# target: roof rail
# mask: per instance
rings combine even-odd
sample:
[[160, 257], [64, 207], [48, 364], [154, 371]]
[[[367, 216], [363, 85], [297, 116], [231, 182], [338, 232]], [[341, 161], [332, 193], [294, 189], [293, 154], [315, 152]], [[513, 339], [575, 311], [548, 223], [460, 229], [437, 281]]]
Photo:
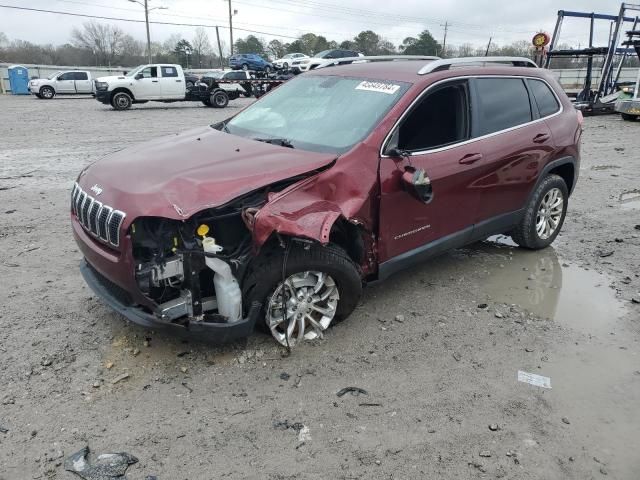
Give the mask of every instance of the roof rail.
[[379, 62], [390, 61], [415, 61], [436, 60], [440, 60], [440, 57], [434, 56], [406, 55], [381, 55], [377, 56], [367, 56], [349, 57], [333, 59], [328, 59], [324, 61], [317, 66], [315, 69], [346, 64], [357, 63]]
[[418, 72], [419, 76], [437, 71], [449, 69], [452, 66], [471, 64], [502, 63], [509, 63], [514, 66], [531, 67], [538, 68], [538, 65], [530, 59], [523, 57], [492, 56], [494, 57], [463, 57], [446, 59], [442, 59], [430, 62], [422, 67]]

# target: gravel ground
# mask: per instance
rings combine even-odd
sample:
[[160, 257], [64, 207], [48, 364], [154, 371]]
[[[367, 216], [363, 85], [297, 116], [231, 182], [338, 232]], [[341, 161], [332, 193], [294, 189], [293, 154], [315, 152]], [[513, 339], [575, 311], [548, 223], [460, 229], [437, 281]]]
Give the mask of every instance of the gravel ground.
[[[449, 253], [366, 290], [362, 304], [348, 320], [333, 327], [322, 340], [301, 346], [289, 357], [267, 336], [256, 333], [245, 342], [219, 348], [181, 341], [133, 326], [109, 310], [86, 287], [77, 269], [81, 257], [72, 238], [68, 217], [69, 192], [78, 171], [89, 162], [130, 145], [225, 118], [250, 100], [236, 100], [225, 110], [210, 109], [195, 103], [137, 106], [126, 112], [115, 112], [90, 99], [37, 100], [23, 97], [0, 96], [0, 319], [0, 480], [78, 478], [63, 469], [63, 459], [87, 445], [96, 453], [128, 451], [140, 460], [127, 471], [132, 480], [155, 474], [160, 480], [236, 479], [419, 479], [430, 478], [587, 479], [594, 478], [637, 479], [640, 471], [640, 356], [640, 306], [630, 301], [640, 290], [640, 123], [623, 122], [616, 116], [586, 118], [581, 174], [562, 234], [551, 249], [527, 253], [511, 246], [508, 238], [500, 237]], [[551, 377], [551, 390], [517, 382], [518, 370]], [[340, 388], [361, 387], [368, 394], [336, 396]]]

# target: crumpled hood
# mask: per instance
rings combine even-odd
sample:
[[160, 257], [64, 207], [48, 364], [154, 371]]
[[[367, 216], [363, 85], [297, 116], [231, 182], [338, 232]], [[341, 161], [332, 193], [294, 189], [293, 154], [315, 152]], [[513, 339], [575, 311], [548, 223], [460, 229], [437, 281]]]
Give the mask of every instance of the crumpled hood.
[[[91, 165], [81, 174], [79, 185], [89, 194], [104, 204], [125, 212], [127, 216], [127, 223], [140, 216], [159, 216], [167, 218], [184, 219], [203, 209], [222, 205], [242, 195], [275, 182], [313, 171], [329, 164], [335, 160], [336, 154], [307, 152], [269, 144], [221, 132], [210, 127], [202, 127], [177, 135], [171, 135], [113, 153]], [[101, 189], [100, 195], [94, 194]]]

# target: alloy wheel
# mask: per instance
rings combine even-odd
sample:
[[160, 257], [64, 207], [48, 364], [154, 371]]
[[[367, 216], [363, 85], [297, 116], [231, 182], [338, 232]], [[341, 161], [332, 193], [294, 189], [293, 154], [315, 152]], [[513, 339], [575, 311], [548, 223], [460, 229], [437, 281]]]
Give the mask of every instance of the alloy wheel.
[[306, 271], [293, 274], [285, 280], [284, 285], [280, 282], [271, 296], [268, 303], [266, 315], [267, 324], [273, 336], [281, 345], [292, 347], [303, 340], [311, 340], [317, 338], [322, 338], [324, 332], [330, 325], [336, 314], [339, 297], [339, 292], [335, 281], [330, 275], [317, 271]]
[[562, 218], [564, 207], [564, 198], [561, 190], [557, 188], [553, 188], [546, 193], [539, 206], [536, 218], [536, 230], [538, 237], [542, 240], [546, 240], [554, 234]]

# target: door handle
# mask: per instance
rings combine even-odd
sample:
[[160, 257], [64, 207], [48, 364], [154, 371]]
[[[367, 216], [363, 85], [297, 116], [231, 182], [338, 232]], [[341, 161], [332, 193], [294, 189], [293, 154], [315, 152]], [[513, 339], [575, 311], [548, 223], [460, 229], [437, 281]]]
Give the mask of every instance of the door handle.
[[176, 82], [181, 83], [182, 81], [183, 80], [178, 80], [180, 79], [176, 80]]
[[152, 80], [152, 83], [158, 83], [158, 80]]
[[542, 133], [537, 135], [536, 135], [533, 140], [534, 143], [543, 143], [550, 139], [550, 134], [546, 133]]
[[459, 160], [460, 165], [461, 164], [472, 164], [482, 159], [483, 155], [479, 153], [474, 153], [476, 154], [470, 154], [466, 155]]

